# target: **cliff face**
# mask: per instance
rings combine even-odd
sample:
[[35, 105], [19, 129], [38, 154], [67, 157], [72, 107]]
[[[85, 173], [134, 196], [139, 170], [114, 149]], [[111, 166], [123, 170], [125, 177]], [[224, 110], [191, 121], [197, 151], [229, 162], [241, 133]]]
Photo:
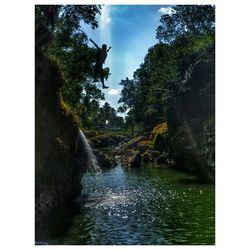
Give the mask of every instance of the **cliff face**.
[[202, 53], [192, 67], [186, 81], [187, 90], [181, 94], [172, 107], [168, 120], [170, 131], [170, 145], [169, 150], [171, 158], [174, 159], [176, 167], [186, 169], [196, 173], [205, 180], [214, 181], [215, 179], [215, 71], [214, 48], [210, 48]]
[[[48, 58], [43, 55], [40, 44], [36, 41], [35, 74], [35, 164], [35, 211], [36, 231], [38, 231], [42, 224], [41, 222], [48, 216], [52, 209], [60, 206], [64, 203], [71, 200], [80, 194], [81, 187], [82, 165], [77, 163], [76, 157], [79, 152], [75, 152], [76, 148], [76, 143], [79, 129], [76, 120], [63, 104], [59, 92], [59, 88], [63, 85], [63, 80], [56, 65], [51, 62]], [[36, 38], [40, 35], [36, 33]]]

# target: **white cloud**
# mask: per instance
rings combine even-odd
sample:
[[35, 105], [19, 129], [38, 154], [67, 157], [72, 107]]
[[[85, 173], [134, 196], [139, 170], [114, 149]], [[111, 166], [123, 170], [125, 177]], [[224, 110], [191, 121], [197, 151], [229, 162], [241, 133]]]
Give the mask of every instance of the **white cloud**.
[[107, 101], [103, 100], [98, 101], [100, 102], [100, 106], [102, 107], [105, 103]]
[[166, 14], [171, 15], [175, 13], [176, 11], [170, 7], [163, 7], [159, 9], [158, 12], [160, 12], [162, 14]]
[[110, 89], [107, 93], [107, 94], [112, 95], [119, 95], [121, 90], [119, 89]]

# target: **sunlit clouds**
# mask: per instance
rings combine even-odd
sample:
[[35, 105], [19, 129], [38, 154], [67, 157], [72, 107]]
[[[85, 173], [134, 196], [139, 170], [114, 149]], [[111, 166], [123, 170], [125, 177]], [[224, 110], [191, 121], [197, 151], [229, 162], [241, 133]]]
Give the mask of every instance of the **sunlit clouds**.
[[108, 90], [107, 94], [115, 96], [118, 96], [119, 95], [121, 90], [119, 89], [112, 89]]
[[175, 13], [176, 11], [170, 7], [163, 7], [159, 9], [158, 12], [162, 14], [166, 14], [171, 15]]

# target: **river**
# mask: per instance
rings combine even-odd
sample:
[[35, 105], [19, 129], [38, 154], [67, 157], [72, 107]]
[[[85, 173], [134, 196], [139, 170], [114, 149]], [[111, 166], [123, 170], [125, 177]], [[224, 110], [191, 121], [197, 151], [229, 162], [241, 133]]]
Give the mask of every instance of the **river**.
[[152, 245], [179, 244], [185, 245], [196, 244], [215, 244], [215, 190], [214, 185], [200, 184], [192, 176], [166, 168], [157, 168], [150, 165], [146, 165], [141, 168], [125, 169], [118, 165], [117, 167], [103, 170], [101, 174], [96, 176], [92, 174], [84, 174], [82, 181], [83, 187], [82, 194], [82, 198], [78, 201], [81, 206], [80, 212], [74, 215], [70, 223], [70, 227], [62, 234], [52, 239], [53, 244], [79, 245], [83, 244], [98, 245], [125, 245], [148, 244]]

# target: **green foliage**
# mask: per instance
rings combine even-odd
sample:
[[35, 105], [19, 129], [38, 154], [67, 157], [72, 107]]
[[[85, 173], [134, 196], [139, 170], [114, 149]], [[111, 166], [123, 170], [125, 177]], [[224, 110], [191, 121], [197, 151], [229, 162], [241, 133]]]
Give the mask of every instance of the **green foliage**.
[[[52, 33], [52, 41], [48, 44], [43, 45], [43, 52], [53, 61], [55, 61], [63, 75], [64, 83], [60, 90], [61, 95], [64, 103], [70, 110], [80, 118], [80, 123], [86, 127], [113, 128], [121, 128], [123, 125], [123, 118], [116, 115], [116, 111], [109, 106], [100, 107], [99, 101], [104, 99], [104, 95], [94, 82], [94, 66], [96, 59], [96, 49], [87, 46], [88, 38], [84, 31], [85, 25], [88, 24], [94, 29], [99, 26], [95, 15], [100, 14], [101, 5], [53, 5], [54, 12], [53, 23], [47, 11], [49, 6], [45, 5], [37, 5], [35, 9], [36, 17], [36, 25], [41, 26], [51, 36]], [[110, 74], [109, 68], [104, 68], [104, 78], [107, 79]], [[108, 125], [105, 124], [107, 119]]]
[[125, 80], [121, 80], [120, 85], [124, 86], [123, 87], [121, 95], [121, 97], [118, 102], [119, 103], [123, 102], [123, 106], [121, 108], [120, 106], [120, 111], [123, 112], [124, 112], [128, 109], [130, 109], [134, 107], [135, 105], [135, 101], [136, 97], [135, 94], [136, 90], [136, 86], [134, 80], [129, 80], [127, 77]]
[[[82, 20], [86, 23], [91, 25], [92, 28], [96, 28], [98, 27], [98, 23], [96, 19], [95, 20], [96, 15], [101, 13], [100, 12], [101, 6], [99, 5], [53, 5], [56, 11], [55, 12], [55, 16], [54, 16], [56, 23], [56, 28], [72, 31], [80, 30], [81, 28], [80, 22]], [[35, 15], [36, 19], [45, 24], [47, 24], [47, 22], [48, 16], [46, 10], [47, 12], [48, 5], [36, 5], [35, 8]]]
[[166, 42], [170, 44], [170, 43], [174, 42], [177, 37], [188, 34], [198, 35], [198, 36], [208, 32], [214, 31], [215, 27], [215, 7], [210, 5], [178, 5], [173, 8], [173, 14], [163, 14], [160, 20], [161, 24], [157, 29], [157, 38], [162, 41]]
[[[201, 175], [204, 176], [211, 170], [214, 163], [214, 145], [207, 147], [206, 140], [207, 136], [203, 135], [203, 125], [206, 120], [214, 119], [215, 111], [215, 33], [214, 6], [202, 5], [174, 6], [175, 14], [161, 16], [161, 25], [157, 30], [157, 38], [161, 41], [149, 49], [144, 59], [144, 61], [134, 73], [133, 79], [126, 79], [121, 81], [122, 88], [120, 101], [121, 105], [119, 111], [124, 112], [128, 110], [126, 121], [127, 124], [131, 124], [132, 128], [136, 126], [141, 125], [145, 131], [167, 120], [167, 136], [156, 132], [152, 135], [150, 139], [155, 147], [162, 151], [166, 150], [179, 165], [192, 164], [195, 169], [199, 169]], [[209, 163], [204, 159], [209, 157]], [[212, 124], [209, 131], [212, 131]], [[203, 143], [200, 142], [204, 139]]]

